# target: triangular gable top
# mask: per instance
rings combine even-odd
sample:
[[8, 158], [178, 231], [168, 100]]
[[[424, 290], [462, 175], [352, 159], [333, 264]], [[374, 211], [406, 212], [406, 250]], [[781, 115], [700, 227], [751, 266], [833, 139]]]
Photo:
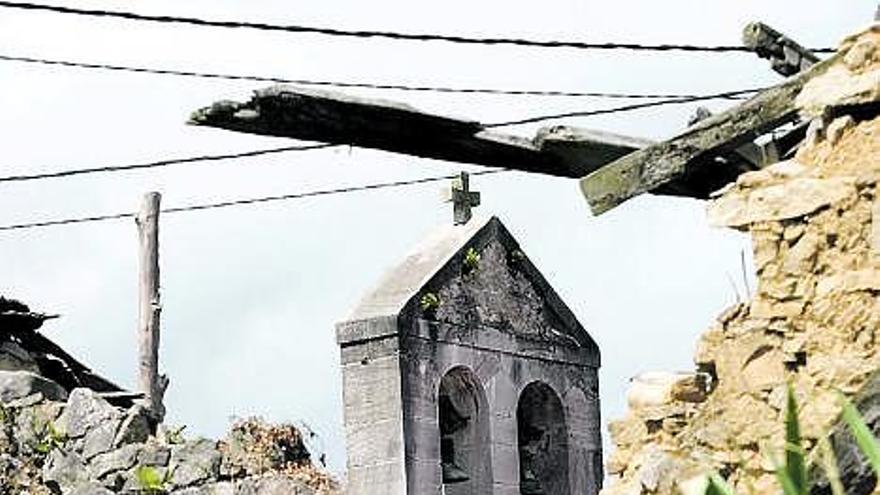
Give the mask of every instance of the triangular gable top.
[[[516, 253], [520, 258], [517, 263], [517, 272], [521, 273], [552, 315], [554, 322], [554, 331], [560, 333], [563, 338], [557, 343], [582, 348], [598, 356], [598, 346], [538, 270], [521, 250], [517, 242], [499, 219], [494, 217], [476, 217], [466, 224], [458, 226], [447, 225], [437, 229], [426, 238], [399, 264], [387, 272], [378, 285], [365, 296], [346, 320], [338, 325], [338, 339], [340, 343], [367, 338], [375, 338], [381, 335], [364, 335], [357, 331], [348, 334], [346, 329], [351, 327], [351, 323], [380, 319], [394, 318], [419, 312], [420, 300], [425, 294], [441, 291], [454, 279], [459, 278], [463, 261], [469, 249], [484, 250], [491, 246], [502, 246], [507, 253]], [[396, 328], [387, 327], [386, 333], [397, 332]]]

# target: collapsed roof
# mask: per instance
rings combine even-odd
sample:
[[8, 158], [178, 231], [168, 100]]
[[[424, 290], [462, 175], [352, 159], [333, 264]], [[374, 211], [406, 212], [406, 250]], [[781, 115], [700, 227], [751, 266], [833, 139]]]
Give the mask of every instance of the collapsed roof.
[[121, 387], [97, 374], [38, 331], [46, 320], [57, 318], [57, 315], [48, 315], [31, 311], [27, 305], [18, 301], [0, 296], [0, 366], [27, 370], [35, 372], [59, 384], [69, 392], [75, 388], [84, 387], [100, 393], [107, 399], [120, 405], [127, 405], [140, 395], [125, 390]]

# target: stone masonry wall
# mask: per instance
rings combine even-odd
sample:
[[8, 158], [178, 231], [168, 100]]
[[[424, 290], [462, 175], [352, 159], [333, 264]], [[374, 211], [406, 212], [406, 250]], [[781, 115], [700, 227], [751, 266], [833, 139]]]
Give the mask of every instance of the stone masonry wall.
[[312, 464], [299, 432], [293, 426], [271, 426], [254, 419], [236, 423], [225, 440], [186, 439], [178, 432], [160, 427], [158, 435], [151, 435], [146, 411], [139, 404], [127, 409], [116, 408], [90, 389], [78, 388], [69, 393], [56, 383], [30, 371], [0, 371], [0, 494], [67, 495], [154, 494], [209, 495], [312, 495], [340, 493], [336, 483]]
[[603, 494], [699, 493], [708, 472], [717, 470], [740, 493], [779, 493], [768, 454], [782, 452], [786, 387], [791, 381], [801, 406], [802, 431], [809, 449], [830, 429], [839, 415], [836, 390], [854, 396], [880, 366], [880, 152], [880, 124], [876, 105], [880, 99], [880, 28], [876, 26], [843, 42], [837, 62], [827, 73], [807, 85], [797, 101], [803, 113], [813, 119], [806, 142], [794, 158], [742, 176], [709, 204], [709, 218], [711, 223], [750, 232], [758, 281], [753, 300], [728, 308], [699, 340], [695, 353], [696, 374], [645, 374], [636, 379], [629, 394], [630, 411], [625, 419], [612, 422], [609, 428], [614, 446], [607, 467], [612, 479]]

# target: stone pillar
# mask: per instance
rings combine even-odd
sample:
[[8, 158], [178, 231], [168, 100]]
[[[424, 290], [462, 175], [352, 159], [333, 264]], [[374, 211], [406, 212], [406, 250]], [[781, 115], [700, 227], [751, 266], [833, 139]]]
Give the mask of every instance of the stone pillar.
[[398, 339], [396, 333], [388, 334], [387, 330], [396, 328], [396, 318], [377, 318], [372, 320], [349, 322], [338, 326], [338, 338], [341, 350], [344, 414], [348, 454], [347, 471], [347, 494], [352, 495], [403, 495], [407, 493], [404, 469], [403, 404], [400, 372]]

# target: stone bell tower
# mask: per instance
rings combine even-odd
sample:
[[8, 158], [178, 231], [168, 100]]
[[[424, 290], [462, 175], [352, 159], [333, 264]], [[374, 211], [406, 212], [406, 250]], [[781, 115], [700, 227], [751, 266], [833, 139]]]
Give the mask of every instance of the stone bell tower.
[[602, 485], [602, 459], [597, 372], [600, 364], [599, 348], [496, 217], [441, 228], [386, 275], [381, 283], [366, 295], [350, 317], [336, 326], [342, 356], [344, 408], [348, 453], [348, 494], [353, 495], [486, 495], [594, 495]]

